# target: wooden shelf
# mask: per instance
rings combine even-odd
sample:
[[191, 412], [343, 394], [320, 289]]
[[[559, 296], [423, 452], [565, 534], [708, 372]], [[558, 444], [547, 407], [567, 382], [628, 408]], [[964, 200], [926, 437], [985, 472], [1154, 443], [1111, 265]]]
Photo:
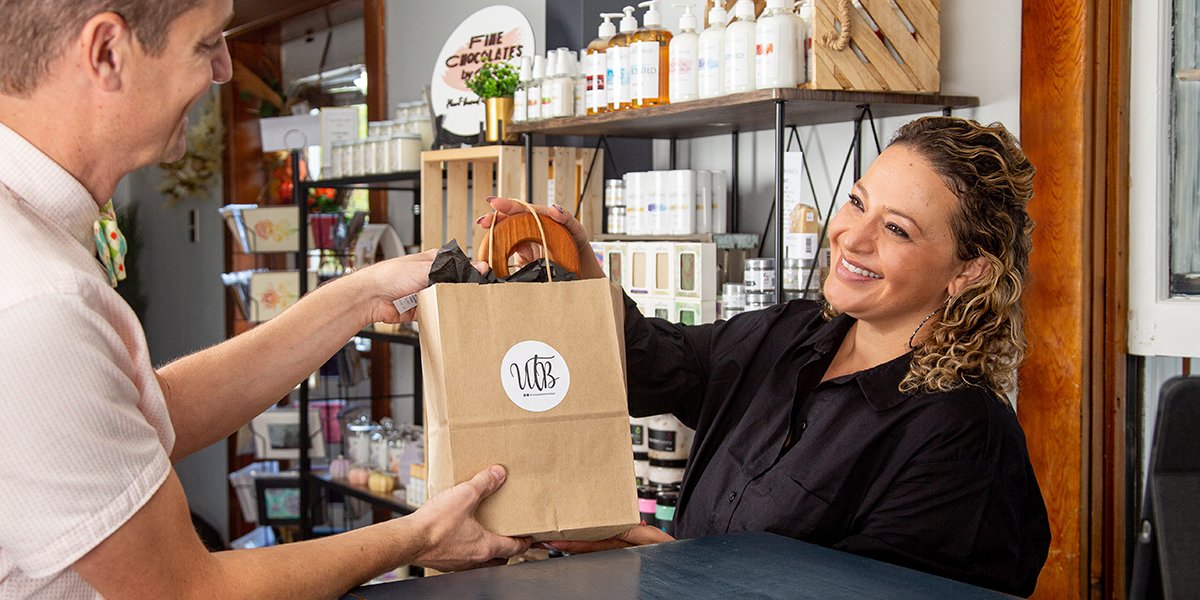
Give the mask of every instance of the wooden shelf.
[[558, 118], [511, 125], [510, 132], [552, 135], [573, 135], [645, 138], [694, 138], [734, 132], [772, 129], [775, 125], [774, 103], [778, 100], [786, 101], [785, 125], [796, 126], [855, 121], [861, 105], [869, 104], [875, 118], [917, 114], [940, 111], [946, 108], [965, 108], [979, 106], [978, 98], [965, 96], [814, 90], [779, 88], [741, 93], [716, 98], [587, 116]]
[[758, 248], [760, 243], [759, 234], [753, 233], [708, 233], [706, 234], [672, 235], [642, 235], [638, 236], [619, 234], [598, 234], [594, 237], [594, 241], [601, 242], [686, 242], [715, 243], [718, 249], [734, 249], [741, 248], [745, 249]]
[[303, 475], [311, 482], [329, 489], [336, 490], [344, 494], [364, 501], [372, 505], [385, 508], [399, 514], [406, 515], [414, 512], [418, 509], [409, 505], [390, 494], [381, 494], [373, 491], [364, 486], [352, 485], [346, 481], [331, 478], [327, 473], [308, 472]]

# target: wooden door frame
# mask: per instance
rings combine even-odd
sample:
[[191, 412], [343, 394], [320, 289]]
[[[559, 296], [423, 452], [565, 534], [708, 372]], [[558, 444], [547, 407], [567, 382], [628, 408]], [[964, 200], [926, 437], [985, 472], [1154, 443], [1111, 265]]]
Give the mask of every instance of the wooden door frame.
[[1023, 4], [1022, 37], [1021, 132], [1023, 146], [1038, 171], [1030, 212], [1037, 225], [1030, 268], [1031, 280], [1025, 299], [1030, 357], [1020, 373], [1019, 414], [1050, 515], [1053, 541], [1036, 593], [1037, 598], [1124, 598], [1126, 591], [1126, 508], [1125, 451], [1128, 218], [1129, 0], [1028, 0]]

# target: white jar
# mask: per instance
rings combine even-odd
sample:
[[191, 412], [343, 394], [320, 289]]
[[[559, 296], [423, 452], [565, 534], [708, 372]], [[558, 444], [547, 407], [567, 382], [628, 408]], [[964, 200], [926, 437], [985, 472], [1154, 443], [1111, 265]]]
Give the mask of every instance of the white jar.
[[394, 172], [415, 171], [420, 169], [421, 140], [419, 135], [415, 133], [397, 133], [390, 138], [389, 143], [391, 147], [390, 162], [390, 170]]
[[675, 485], [682, 483], [685, 471], [686, 461], [682, 460], [672, 461], [651, 459], [648, 464], [647, 479], [650, 485], [660, 485], [664, 486]]
[[420, 114], [410, 117], [410, 121], [415, 127], [415, 133], [419, 134], [421, 146], [422, 149], [430, 149], [433, 143], [434, 135], [433, 125], [429, 116], [425, 114]]
[[653, 461], [681, 461], [686, 460], [690, 451], [694, 432], [685, 426], [674, 415], [667, 414], [647, 418], [647, 441], [649, 458]]

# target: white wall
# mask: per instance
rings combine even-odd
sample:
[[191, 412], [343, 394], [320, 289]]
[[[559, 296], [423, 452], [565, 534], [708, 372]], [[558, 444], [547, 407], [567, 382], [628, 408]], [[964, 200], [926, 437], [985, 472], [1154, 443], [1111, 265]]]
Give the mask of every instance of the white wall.
[[[941, 6], [941, 70], [942, 94], [978, 96], [979, 108], [956, 111], [955, 115], [986, 122], [999, 121], [1019, 136], [1021, 2], [943, 2]], [[740, 227], [742, 231], [762, 234], [773, 195], [774, 161], [774, 131], [742, 134], [739, 145], [740, 181]], [[800, 128], [800, 136], [813, 177], [819, 203], [823, 213], [830, 200], [853, 136], [853, 124], [849, 122]], [[678, 168], [690, 168], [701, 169], [730, 169], [732, 143], [728, 134], [716, 137], [678, 143]], [[880, 141], [884, 145], [897, 128], [918, 115], [876, 120]], [[671, 6], [663, 6], [663, 23], [675, 30], [684, 9]], [[667, 142], [659, 140], [656, 144], [656, 168], [667, 168]], [[863, 146], [863, 165], [864, 171], [876, 154], [868, 130]], [[838, 206], [843, 202], [853, 175], [848, 171], [838, 199]], [[769, 236], [764, 253], [773, 254]]]
[[[223, 262], [223, 223], [215, 210], [222, 205], [220, 173], [212, 181], [209, 196], [168, 205], [157, 188], [164, 175], [158, 166], [148, 166], [124, 177], [114, 195], [114, 203], [121, 207], [133, 201], [138, 205], [140, 225], [140, 245], [132, 259], [142, 278], [142, 288], [148, 299], [143, 324], [153, 363], [157, 366], [220, 342], [224, 337], [225, 290], [219, 279]], [[176, 467], [192, 509], [224, 534], [227, 530], [226, 468], [225, 445], [222, 441], [181, 461]], [[194, 210], [199, 223], [198, 237], [195, 242], [189, 240], [189, 213]], [[198, 122], [205, 102], [201, 101], [189, 114], [190, 123]]]
[[[490, 0], [389, 0], [386, 7], [387, 100], [390, 106], [422, 97], [424, 87], [430, 84], [437, 58], [447, 38], [464, 19], [484, 7], [502, 3], [520, 10], [530, 22], [534, 33], [535, 47], [544, 51], [545, 42], [546, 0], [508, 0], [500, 3]], [[389, 220], [405, 243], [410, 245], [414, 241], [412, 211], [413, 193], [389, 193]], [[411, 360], [418, 360], [409, 346], [392, 345], [393, 393], [412, 393]], [[412, 398], [404, 398], [393, 401], [393, 415], [399, 420], [411, 420]]]

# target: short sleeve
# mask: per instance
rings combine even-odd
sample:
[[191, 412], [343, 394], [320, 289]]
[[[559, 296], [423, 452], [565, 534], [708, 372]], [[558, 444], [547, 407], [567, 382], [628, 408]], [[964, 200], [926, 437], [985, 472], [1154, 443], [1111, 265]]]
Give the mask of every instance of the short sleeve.
[[0, 443], [0, 515], [0, 549], [27, 577], [46, 577], [67, 568], [119, 528], [144, 505], [165, 479], [171, 464], [159, 433], [143, 413], [148, 392], [161, 400], [161, 390], [146, 390], [145, 365], [138, 365], [139, 355], [104, 316], [100, 307], [77, 294], [43, 294], [0, 309], [0, 381], [4, 382], [6, 400]]

